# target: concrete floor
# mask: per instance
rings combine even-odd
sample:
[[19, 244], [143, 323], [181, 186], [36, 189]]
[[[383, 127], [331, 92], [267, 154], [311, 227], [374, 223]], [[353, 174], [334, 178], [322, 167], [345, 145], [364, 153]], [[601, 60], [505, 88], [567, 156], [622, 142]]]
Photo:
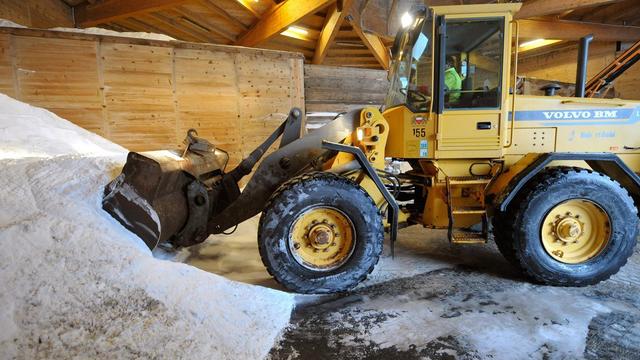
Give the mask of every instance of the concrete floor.
[[[298, 306], [292, 317], [291, 325], [271, 351], [271, 359], [323, 359], [330, 358], [353, 359], [446, 359], [450, 358], [537, 359], [611, 358], [640, 359], [640, 258], [638, 249], [627, 265], [610, 280], [594, 286], [582, 288], [561, 288], [535, 285], [527, 282], [504, 261], [493, 245], [450, 246], [446, 239], [446, 232], [423, 229], [415, 226], [400, 230], [395, 259], [391, 259], [387, 245], [384, 255], [369, 279], [352, 291], [336, 296], [298, 296]], [[256, 245], [256, 233], [258, 218], [254, 218], [242, 224], [232, 236], [212, 237], [206, 242], [183, 253], [186, 262], [202, 269], [224, 275], [235, 280], [281, 289], [268, 275], [261, 262]]]

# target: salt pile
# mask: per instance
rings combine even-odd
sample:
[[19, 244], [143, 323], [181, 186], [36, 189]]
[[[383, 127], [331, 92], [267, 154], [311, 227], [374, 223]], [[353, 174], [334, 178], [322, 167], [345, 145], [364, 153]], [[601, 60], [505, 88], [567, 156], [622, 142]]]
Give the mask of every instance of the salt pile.
[[0, 27], [8, 27], [21, 28], [25, 28], [25, 26], [18, 24], [12, 21], [0, 18]]
[[90, 358], [103, 357], [126, 358], [259, 359], [266, 355], [280, 332], [288, 323], [294, 301], [292, 295], [269, 289], [237, 283], [187, 265], [154, 258], [143, 242], [100, 209], [101, 189], [119, 170], [127, 153], [124, 149], [42, 109], [35, 108], [0, 94], [0, 258], [0, 358]]
[[[56, 31], [71, 32], [87, 34], [113, 36], [144, 39], [166, 41], [175, 41], [176, 39], [167, 35], [155, 33], [141, 32], [122, 32], [106, 29], [94, 27], [79, 29], [81, 28], [54, 27], [48, 30]], [[0, 27], [26, 28], [26, 26], [21, 25], [9, 20], [0, 18]]]
[[80, 33], [96, 35], [102, 35], [135, 38], [152, 40], [169, 41], [175, 41], [176, 39], [167, 35], [155, 33], [139, 32], [122, 32], [106, 29], [94, 27], [79, 29], [81, 28], [75, 28], [56, 27], [48, 30]]

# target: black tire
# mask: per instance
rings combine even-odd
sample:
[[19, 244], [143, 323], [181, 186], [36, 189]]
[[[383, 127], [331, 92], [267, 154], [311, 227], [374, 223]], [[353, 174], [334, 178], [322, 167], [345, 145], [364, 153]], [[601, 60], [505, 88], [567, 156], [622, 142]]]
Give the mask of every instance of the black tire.
[[[259, 249], [263, 263], [274, 278], [289, 290], [301, 293], [333, 293], [348, 290], [364, 280], [377, 263], [382, 251], [384, 232], [381, 215], [370, 196], [357, 184], [350, 180], [332, 173], [316, 172], [296, 177], [285, 183], [272, 195], [261, 216], [259, 225], [258, 236]], [[334, 208], [340, 211], [350, 220], [355, 233], [355, 243], [351, 254], [345, 263], [334, 269], [327, 271], [311, 270], [303, 266], [294, 258], [289, 245], [289, 238], [295, 218], [310, 208], [324, 206]]]
[[[633, 200], [621, 185], [605, 175], [586, 169], [566, 167], [552, 167], [544, 170], [533, 178], [519, 193], [506, 213], [499, 214], [493, 218], [494, 237], [499, 249], [505, 258], [535, 282], [559, 286], [582, 286], [591, 285], [607, 279], [621, 268], [632, 254], [637, 238], [639, 221]], [[608, 216], [611, 224], [609, 241], [599, 253], [590, 259], [578, 264], [570, 264], [556, 260], [548, 254], [544, 248], [541, 237], [542, 222], [551, 209], [569, 199], [586, 199], [598, 205]]]

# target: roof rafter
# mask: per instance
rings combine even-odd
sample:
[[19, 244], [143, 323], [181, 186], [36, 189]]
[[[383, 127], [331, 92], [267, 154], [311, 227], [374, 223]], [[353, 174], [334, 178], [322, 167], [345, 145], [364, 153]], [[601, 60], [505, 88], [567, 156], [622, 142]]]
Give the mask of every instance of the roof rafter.
[[255, 17], [260, 18], [261, 16], [260, 12], [256, 9], [254, 5], [248, 0], [238, 0], [238, 1], [241, 5], [255, 16]]
[[530, 0], [524, 2], [520, 11], [516, 13], [515, 18], [520, 19], [550, 15], [562, 13], [571, 10], [582, 8], [608, 4], [621, 1], [622, 0]]
[[594, 34], [594, 41], [613, 41], [634, 42], [640, 39], [640, 27], [591, 23], [564, 20], [560, 21], [532, 20], [524, 19], [526, 20], [519, 20], [520, 34], [520, 38], [541, 38], [561, 40], [576, 40], [589, 34]]
[[209, 34], [206, 34], [200, 30], [191, 29], [179, 22], [180, 18], [172, 18], [165, 15], [156, 13], [151, 13], [153, 14], [148, 14], [149, 17], [158, 21], [165, 27], [169, 29], [174, 33], [185, 39], [192, 38], [199, 42], [213, 42], [211, 38], [209, 38]]
[[197, 27], [200, 28], [206, 32], [210, 32], [218, 35], [232, 42], [236, 40], [236, 37], [232, 34], [213, 25], [207, 18], [185, 8], [181, 7], [176, 7], [178, 8], [172, 9], [176, 12], [181, 15], [190, 22]]
[[125, 18], [144, 13], [160, 10], [179, 5], [190, 0], [107, 0], [93, 4], [89, 3], [74, 7], [74, 19], [77, 27], [88, 27], [107, 22]]
[[231, 15], [214, 1], [212, 0], [204, 0], [202, 3], [204, 6], [212, 8], [222, 17], [236, 26], [240, 27], [244, 31], [248, 30], [248, 27], [235, 17]]
[[316, 12], [336, 0], [287, 0], [274, 8], [262, 18], [248, 31], [239, 38], [235, 45], [248, 46], [255, 46], [268, 40], [281, 32], [291, 25], [308, 15]]
[[377, 35], [363, 31], [359, 24], [352, 19], [350, 22], [354, 30], [358, 35], [365, 45], [372, 53], [375, 58], [382, 67], [386, 70], [388, 70], [390, 65], [390, 57], [389, 52], [387, 48], [384, 44], [382, 40]]
[[607, 23], [608, 22], [622, 16], [630, 16], [629, 11], [630, 1], [622, 1], [617, 3], [593, 9], [587, 13], [584, 14], [575, 20]]
[[346, 17], [353, 30], [358, 36], [364, 44], [371, 52], [383, 69], [388, 70], [390, 65], [390, 54], [381, 37], [372, 33], [363, 30], [362, 25], [362, 19], [360, 15], [361, 8], [364, 8], [361, 3], [359, 7], [354, 0], [349, 8], [345, 7], [345, 11], [349, 11]]
[[312, 63], [315, 64], [322, 64], [327, 54], [329, 48], [334, 41], [343, 23], [345, 16], [343, 9], [345, 8], [349, 9], [351, 0], [344, 0], [337, 4], [332, 5], [327, 14], [324, 25], [317, 43]]

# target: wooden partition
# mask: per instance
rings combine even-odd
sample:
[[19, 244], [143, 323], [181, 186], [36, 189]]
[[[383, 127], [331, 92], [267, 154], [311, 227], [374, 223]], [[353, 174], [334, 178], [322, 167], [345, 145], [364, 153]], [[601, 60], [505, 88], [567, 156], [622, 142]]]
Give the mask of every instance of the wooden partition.
[[387, 71], [381, 70], [315, 65], [304, 65], [304, 80], [307, 115], [307, 123], [312, 128], [324, 124], [332, 118], [332, 114], [366, 106], [379, 106], [383, 104], [389, 85], [387, 78]]
[[303, 58], [300, 54], [285, 52], [173, 41], [162, 41], [26, 29], [0, 28], [0, 91], [27, 103], [49, 109], [60, 116], [134, 151], [176, 147], [182, 141], [187, 130], [193, 128], [231, 154], [231, 166], [245, 156], [284, 120], [280, 117], [264, 118], [272, 113], [288, 113], [289, 109], [296, 106], [304, 109]]

